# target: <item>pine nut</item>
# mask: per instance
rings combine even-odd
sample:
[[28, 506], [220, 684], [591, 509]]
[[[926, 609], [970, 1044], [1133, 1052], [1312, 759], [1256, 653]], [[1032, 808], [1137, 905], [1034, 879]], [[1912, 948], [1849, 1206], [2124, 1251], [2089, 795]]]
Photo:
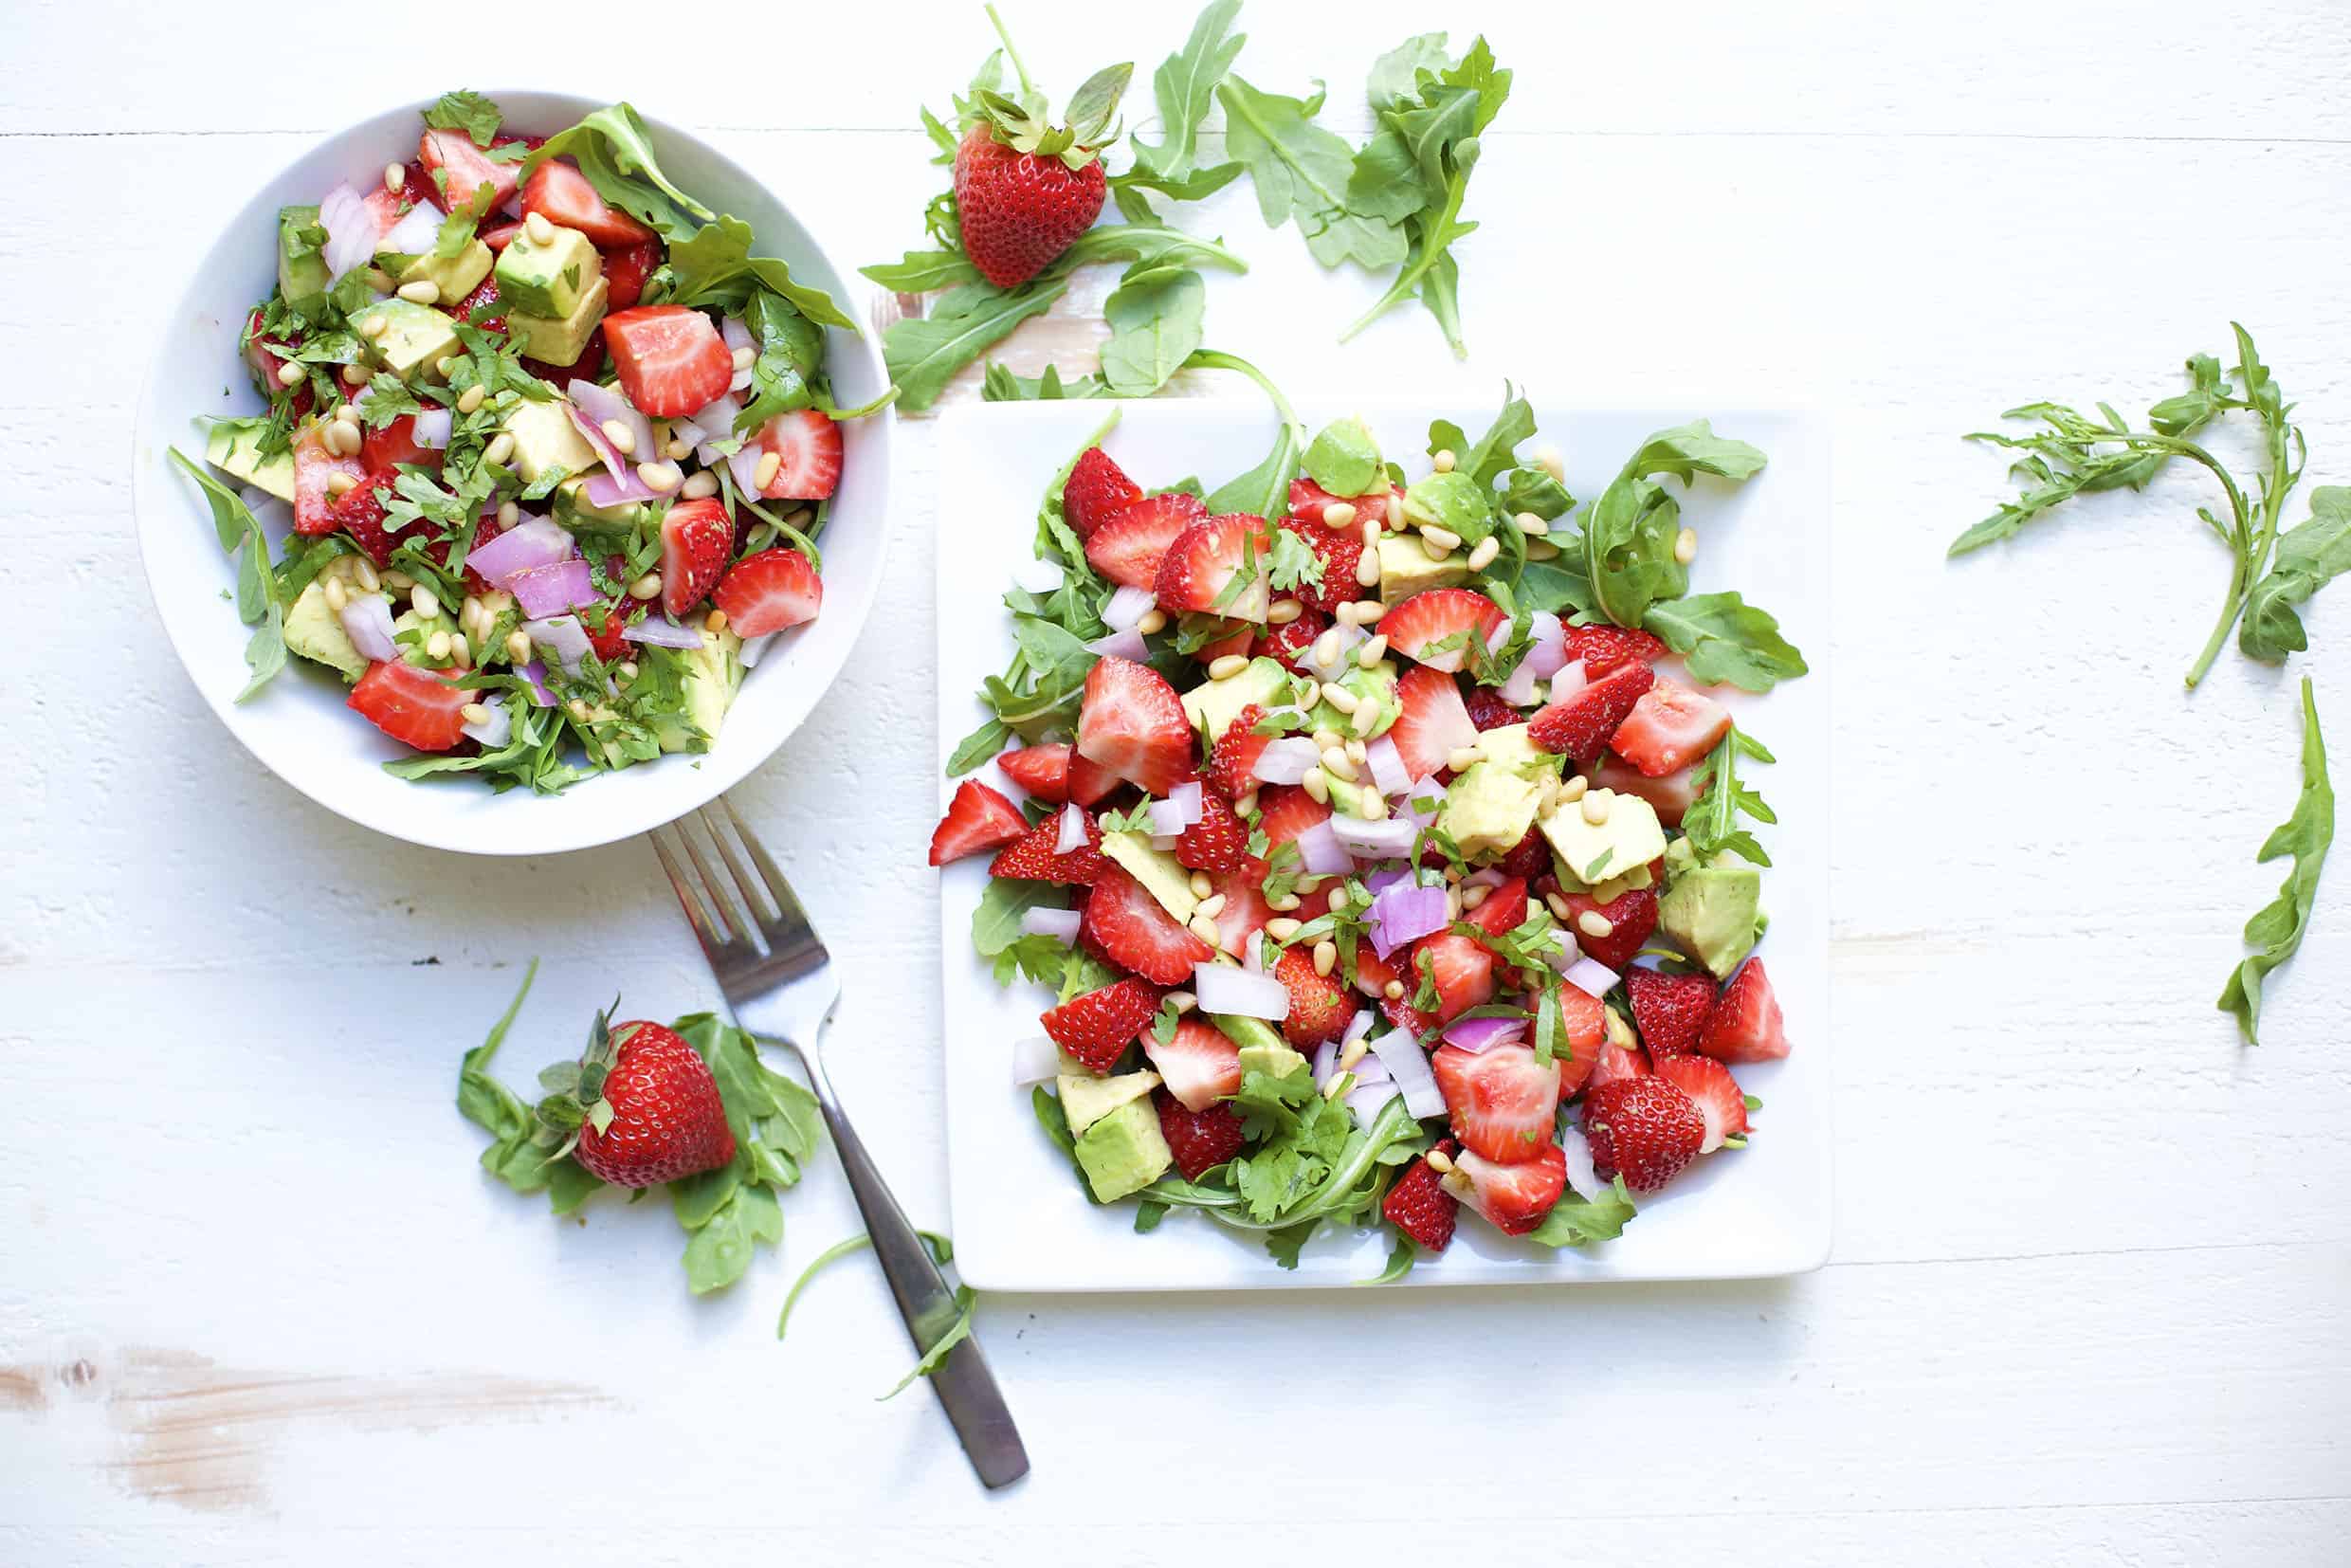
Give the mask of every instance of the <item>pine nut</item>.
[[432, 588], [425, 584], [414, 584], [410, 593], [410, 605], [420, 618], [430, 619], [437, 618], [440, 611], [440, 603]]
[[1472, 572], [1483, 572], [1491, 565], [1500, 553], [1502, 539], [1497, 536], [1490, 536], [1473, 549], [1468, 558], [1468, 566]]
[[485, 462], [498, 465], [504, 465], [513, 457], [516, 446], [515, 439], [511, 432], [501, 432], [488, 443], [483, 454]]
[[733, 368], [738, 372], [751, 370], [756, 361], [757, 356], [756, 348], [747, 345], [735, 349], [732, 358]]
[[356, 424], [338, 419], [329, 423], [326, 434], [326, 443], [331, 452], [343, 456], [355, 455], [361, 448], [364, 439]]
[[1379, 585], [1381, 578], [1379, 560], [1376, 552], [1367, 549], [1358, 560], [1356, 576], [1358, 586], [1375, 588]]
[[1377, 821], [1386, 819], [1389, 814], [1389, 808], [1384, 797], [1374, 790], [1362, 793], [1358, 803], [1360, 811], [1365, 820]]
[[1293, 893], [1287, 893], [1267, 901], [1269, 908], [1280, 913], [1287, 913], [1299, 909], [1303, 902]]
[[1364, 600], [1354, 603], [1355, 620], [1358, 625], [1365, 627], [1376, 625], [1384, 615], [1387, 606], [1380, 600]]
[[1560, 785], [1559, 797], [1562, 801], [1572, 804], [1581, 800], [1590, 788], [1589, 781], [1584, 775], [1578, 775], [1568, 778]]
[[353, 425], [356, 429], [359, 420], [358, 412], [354, 406], [347, 402], [337, 405], [331, 416], [337, 421]]
[[1426, 525], [1419, 531], [1424, 550], [1433, 559], [1439, 559], [1458, 549], [1462, 541], [1459, 536], [1449, 530], [1432, 525]]
[[1333, 888], [1328, 897], [1327, 907], [1333, 913], [1340, 913], [1346, 909], [1352, 901], [1349, 889], [1342, 884]]
[[645, 574], [629, 585], [629, 593], [631, 597], [640, 600], [651, 600], [660, 594], [663, 585], [663, 579], [658, 572], [652, 572]]
[[640, 666], [635, 660], [623, 660], [619, 666], [619, 674], [623, 680], [633, 682], [640, 673]]
[[1432, 454], [1431, 461], [1433, 471], [1439, 474], [1450, 473], [1455, 469], [1457, 460], [1455, 454], [1449, 449], [1441, 448]]
[[1384, 634], [1372, 637], [1358, 651], [1356, 657], [1358, 666], [1367, 670], [1376, 668], [1389, 650], [1390, 645], [1389, 640]]
[[676, 464], [665, 462], [639, 464], [636, 468], [638, 479], [648, 488], [661, 495], [665, 495], [675, 490], [682, 483], [683, 475]]
[[1545, 902], [1556, 919], [1563, 922], [1573, 921], [1576, 915], [1573, 906], [1560, 893], [1545, 894]]
[[1448, 757], [1447, 765], [1450, 772], [1457, 774], [1466, 772], [1480, 759], [1480, 754], [1475, 747], [1463, 747], [1452, 750]]
[[1341, 1072], [1350, 1070], [1362, 1061], [1369, 1048], [1368, 1038], [1358, 1038], [1347, 1046], [1339, 1057], [1337, 1065]]
[[1537, 465], [1557, 482], [1564, 483], [1564, 460], [1559, 448], [1555, 444], [1545, 443], [1535, 448], [1533, 456]]
[[662, 449], [664, 456], [672, 462], [682, 462], [692, 452], [692, 447], [683, 439], [672, 437], [664, 443]]
[[478, 702], [468, 702], [461, 708], [461, 717], [468, 723], [479, 724], [486, 722], [490, 715], [490, 711], [485, 704]]
[[1338, 957], [1338, 950], [1335, 943], [1327, 939], [1316, 943], [1313, 950], [1313, 964], [1318, 975], [1327, 976], [1334, 971]]
[[1490, 896], [1491, 888], [1483, 884], [1468, 887], [1464, 893], [1461, 901], [1464, 911], [1474, 910], [1482, 905]]
[[1453, 1161], [1439, 1148], [1431, 1147], [1424, 1157], [1425, 1164], [1441, 1175], [1449, 1174], [1454, 1168]]
[[704, 619], [704, 629], [709, 633], [714, 635], [725, 629], [728, 623], [728, 617], [722, 610], [715, 608], [708, 611]]
[[1222, 933], [1214, 921], [1204, 915], [1195, 914], [1188, 923], [1188, 928], [1195, 938], [1212, 947], [1221, 946]]
[[1514, 520], [1522, 533], [1532, 536], [1544, 536], [1550, 532], [1550, 523], [1533, 512], [1522, 512], [1515, 515]]
[[623, 456], [633, 455], [636, 443], [633, 429], [626, 423], [616, 418], [603, 421], [600, 427], [601, 432], [611, 447]]
[[386, 317], [378, 313], [368, 316], [361, 323], [360, 330], [362, 335], [372, 339], [383, 337], [389, 329], [389, 322]]
[[401, 284], [396, 291], [398, 298], [426, 306], [439, 303], [440, 295], [438, 285], [428, 279], [422, 279]]
[[1360, 535], [1366, 552], [1376, 550], [1381, 532], [1381, 524], [1377, 518], [1367, 518], [1361, 522]]
[[1170, 991], [1162, 998], [1163, 1004], [1172, 1005], [1179, 1014], [1193, 1011], [1197, 1005], [1196, 994], [1187, 991]]
[[445, 380], [452, 374], [457, 358], [456, 355], [444, 355], [434, 362], [434, 373]]
[[469, 639], [463, 634], [452, 637], [449, 655], [452, 665], [461, 670], [469, 667], [472, 662], [472, 652]]
[[1335, 1101], [1355, 1087], [1355, 1075], [1350, 1072], [1340, 1071], [1335, 1073], [1321, 1090], [1321, 1097], [1327, 1101]]
[[1353, 692], [1333, 682], [1321, 686], [1321, 695], [1323, 701], [1341, 713], [1351, 715], [1360, 706], [1360, 699]]
[[1258, 791], [1253, 788], [1242, 795], [1234, 804], [1235, 812], [1245, 817], [1256, 814], [1258, 808]]
[[1588, 825], [1598, 826], [1605, 824], [1611, 815], [1612, 796], [1611, 792], [1601, 790], [1587, 792], [1580, 799], [1581, 815]]
[[1212, 681], [1227, 681], [1243, 672], [1248, 666], [1249, 661], [1241, 654], [1226, 654], [1215, 659], [1209, 665], [1208, 673]]
[[589, 720], [592, 710], [584, 699], [574, 698], [568, 703], [568, 710], [574, 720], [584, 723]]
[[1608, 1041], [1621, 1049], [1630, 1050], [1637, 1048], [1638, 1041], [1631, 1028], [1615, 1007], [1612, 1005], [1604, 1008], [1604, 1027]]
[[1320, 892], [1323, 884], [1323, 878], [1316, 875], [1302, 876], [1295, 884], [1295, 890], [1303, 895], [1310, 895]]
[[430, 658], [437, 660], [445, 660], [448, 657], [450, 648], [450, 639], [447, 631], [437, 629], [430, 633], [426, 642], [426, 650]]
[[1678, 532], [1673, 551], [1674, 559], [1681, 565], [1687, 566], [1693, 562], [1698, 551], [1698, 539], [1694, 529], [1686, 525]]
[[1367, 747], [1365, 741], [1359, 738], [1346, 740], [1344, 747], [1346, 754], [1353, 762], [1359, 766], [1368, 766]]
[[323, 595], [329, 607], [338, 612], [345, 608], [349, 601], [349, 594], [342, 581], [333, 577], [324, 579]]
[[352, 562], [349, 569], [353, 578], [363, 591], [373, 593], [381, 589], [381, 581], [373, 563], [363, 556], [337, 557]]
[[1226, 894], [1218, 893], [1199, 901], [1194, 914], [1212, 919], [1220, 914], [1227, 905], [1228, 898]]
[[1327, 728], [1319, 728], [1312, 732], [1310, 737], [1319, 752], [1340, 744], [1342, 738], [1334, 730]]
[[1462, 914], [1462, 893], [1458, 884], [1449, 886], [1447, 890], [1447, 907], [1449, 922], [1460, 921]]
[[1577, 928], [1583, 935], [1595, 939], [1604, 939], [1613, 934], [1613, 922], [1596, 911], [1585, 911], [1578, 916], [1576, 922]]
[[281, 366], [275, 377], [282, 386], [289, 388], [299, 385], [304, 378], [306, 373], [302, 365], [294, 361], [288, 361]]
[[519, 504], [511, 499], [501, 502], [498, 509], [498, 520], [501, 529], [510, 529], [517, 525], [520, 517]]
[[1311, 771], [1305, 776], [1301, 787], [1318, 804], [1328, 805], [1329, 793], [1327, 780], [1324, 775], [1319, 771]]
[[1344, 626], [1352, 626], [1356, 624], [1356, 605], [1352, 601], [1340, 603], [1333, 612], [1333, 619], [1339, 624]]
[[356, 486], [357, 481], [355, 477], [344, 472], [337, 471], [329, 475], [325, 488], [330, 496], [338, 498]]
[[1188, 880], [1188, 885], [1195, 899], [1206, 900], [1213, 891], [1213, 884], [1205, 872], [1194, 870]]
[[715, 495], [719, 487], [716, 476], [705, 469], [687, 477], [681, 485], [679, 494], [683, 499], [689, 500], [706, 499]]
[[1326, 667], [1335, 663], [1339, 652], [1340, 640], [1335, 629], [1323, 632], [1317, 639], [1312, 650], [1312, 662], [1318, 665]]
[[1302, 928], [1303, 922], [1295, 919], [1285, 918], [1277, 918], [1268, 921], [1265, 928], [1266, 936], [1278, 942], [1286, 942], [1294, 939]]
[[478, 384], [467, 389], [460, 395], [455, 406], [460, 414], [470, 415], [480, 409], [486, 395], [484, 388]]
[[525, 228], [531, 243], [538, 246], [549, 246], [556, 241], [555, 226], [540, 212], [532, 212], [525, 219]]
[[1137, 633], [1146, 636], [1155, 635], [1164, 630], [1168, 622], [1165, 612], [1156, 608], [1144, 612], [1136, 625]]
[[1285, 598], [1272, 602], [1267, 612], [1267, 624], [1275, 626], [1288, 625], [1298, 620], [1303, 611], [1303, 606], [1295, 599]]
[[1325, 527], [1334, 530], [1345, 528], [1353, 524], [1357, 519], [1357, 508], [1351, 501], [1340, 501], [1326, 505], [1321, 521]]
[[1391, 979], [1384, 984], [1381, 994], [1390, 1000], [1399, 1000], [1405, 995], [1405, 990], [1400, 980]]
[[781, 453], [770, 450], [762, 455], [755, 468], [755, 488], [763, 494], [775, 482], [780, 468]]
[[355, 388], [365, 384], [370, 378], [370, 373], [364, 364], [354, 362], [343, 367], [340, 373], [340, 378], [346, 386]]
[[506, 648], [511, 661], [519, 665], [529, 661], [533, 650], [533, 646], [527, 634], [518, 629], [509, 633], [506, 642]]
[[1340, 747], [1334, 746], [1324, 751], [1321, 757], [1321, 766], [1330, 774], [1343, 780], [1353, 782], [1357, 777], [1357, 771], [1354, 763]]
[[386, 191], [395, 193], [400, 191], [405, 182], [405, 170], [402, 164], [394, 161], [385, 164], [382, 173], [382, 183]]

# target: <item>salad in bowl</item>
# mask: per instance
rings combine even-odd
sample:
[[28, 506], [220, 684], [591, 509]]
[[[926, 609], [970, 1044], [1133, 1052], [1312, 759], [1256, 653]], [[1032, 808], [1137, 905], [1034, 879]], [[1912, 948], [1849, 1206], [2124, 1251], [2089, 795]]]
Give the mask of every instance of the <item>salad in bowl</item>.
[[846, 465], [843, 423], [873, 410], [838, 408], [828, 374], [827, 329], [852, 325], [823, 289], [797, 281], [786, 260], [756, 254], [751, 224], [715, 210], [663, 173], [643, 120], [624, 103], [529, 134], [483, 95], [453, 91], [424, 110], [401, 158], [347, 170], [274, 213], [275, 285], [245, 314], [236, 347], [259, 409], [204, 419], [200, 452], [171, 457], [208, 498], [223, 548], [240, 554], [236, 611], [252, 630], [244, 702], [297, 660], [340, 677], [351, 712], [403, 748], [384, 768], [399, 780], [464, 774], [496, 790], [556, 793], [583, 778], [714, 746], [746, 676], [777, 639], [818, 619], [825, 602], [821, 540]]

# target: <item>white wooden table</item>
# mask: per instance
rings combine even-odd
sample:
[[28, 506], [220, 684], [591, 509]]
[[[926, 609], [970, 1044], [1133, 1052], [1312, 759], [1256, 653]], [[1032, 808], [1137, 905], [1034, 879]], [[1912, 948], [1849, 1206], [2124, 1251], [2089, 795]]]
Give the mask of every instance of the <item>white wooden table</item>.
[[[1294, 233], [1264, 231], [1242, 187], [1189, 221], [1245, 247], [1252, 276], [1211, 279], [1210, 337], [1296, 389], [1403, 379], [1475, 416], [1510, 375], [1561, 400], [1810, 402], [1838, 414], [1837, 639], [1811, 652], [1838, 684], [1834, 1041], [1840, 1182], [1835, 1262], [1784, 1284], [1510, 1293], [987, 1301], [979, 1327], [1023, 1422], [1036, 1473], [1006, 1497], [979, 1491], [925, 1392], [874, 1404], [908, 1357], [878, 1277], [847, 1267], [811, 1291], [784, 1344], [770, 1330], [786, 1280], [856, 1221], [829, 1168], [792, 1195], [786, 1247], [722, 1300], [688, 1299], [666, 1215], [602, 1207], [574, 1227], [484, 1181], [450, 1100], [455, 1067], [536, 953], [546, 968], [508, 1064], [518, 1077], [568, 1048], [618, 975], [632, 1008], [665, 1016], [712, 999], [644, 848], [517, 865], [436, 856], [349, 829], [263, 774], [200, 706], [149, 618], [120, 471], [133, 390], [182, 258], [305, 139], [395, 100], [511, 81], [610, 93], [716, 136], [857, 261], [906, 246], [935, 177], [910, 117], [963, 80], [989, 42], [977, 8], [880, 4], [719, 11], [680, 48], [641, 36], [644, 8], [580, 5], [546, 21], [287, 12], [282, 7], [14, 0], [0, 17], [0, 531], [15, 588], [0, 815], [0, 1561], [33, 1564], [768, 1559], [847, 1546], [858, 1561], [1179, 1563], [1261, 1553], [1387, 1561], [1405, 1548], [1635, 1560], [2339, 1563], [2351, 1522], [2350, 863], [2339, 853], [2309, 943], [2271, 990], [2265, 1048], [2245, 1051], [2211, 1001], [2280, 872], [2251, 858], [2295, 792], [2290, 681], [2230, 657], [2192, 702], [2178, 691], [2225, 577], [2184, 480], [2087, 505], [2022, 545], [1947, 568], [1942, 544], [1993, 502], [2001, 465], [1954, 438], [2032, 394], [2146, 405], [2236, 317], [2251, 325], [2313, 438], [2313, 480], [2351, 481], [2351, 10], [2330, 0], [2245, 9], [2185, 4], [1515, 6], [1249, 6], [1244, 74], [1281, 91], [1327, 76], [1347, 129], [1370, 57], [1414, 30], [1485, 27], [1520, 78], [1475, 181], [1463, 267], [1469, 365], [1414, 311], [1336, 347], [1373, 283], [1319, 276]], [[847, 971], [835, 1074], [914, 1214], [944, 1214], [932, 874], [931, 560], [930, 427], [915, 423], [885, 600], [839, 689], [738, 797], [787, 856]], [[1190, 14], [1093, 15], [1071, 40], [1013, 0], [1030, 65], [1066, 93], [1115, 39], [1148, 73]], [[2351, 775], [2351, 610], [2321, 600], [2308, 667]], [[1083, 355], [1100, 283], [1014, 348]]]

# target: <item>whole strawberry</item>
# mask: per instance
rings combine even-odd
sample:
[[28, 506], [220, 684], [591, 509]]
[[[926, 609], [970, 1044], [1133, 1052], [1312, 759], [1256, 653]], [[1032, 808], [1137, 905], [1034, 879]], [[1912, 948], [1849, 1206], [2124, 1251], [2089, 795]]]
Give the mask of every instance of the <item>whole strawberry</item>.
[[643, 1020], [611, 1025], [600, 1012], [591, 1029], [588, 1047], [577, 1064], [558, 1064], [541, 1076], [550, 1095], [539, 1105], [540, 1118], [577, 1129], [573, 1154], [580, 1165], [605, 1182], [631, 1188], [647, 1188], [729, 1164], [737, 1147], [714, 1077], [700, 1052], [669, 1028]]
[[1007, 51], [1020, 76], [1020, 98], [984, 89], [967, 105], [966, 130], [954, 157], [954, 191], [964, 253], [984, 277], [1001, 289], [1024, 284], [1063, 254], [1097, 220], [1105, 200], [1106, 180], [1097, 154], [1118, 135], [1111, 121], [1133, 71], [1131, 64], [1108, 67], [1085, 81], [1069, 103], [1067, 124], [1052, 126], [1043, 96], [1034, 90], [1007, 40]]

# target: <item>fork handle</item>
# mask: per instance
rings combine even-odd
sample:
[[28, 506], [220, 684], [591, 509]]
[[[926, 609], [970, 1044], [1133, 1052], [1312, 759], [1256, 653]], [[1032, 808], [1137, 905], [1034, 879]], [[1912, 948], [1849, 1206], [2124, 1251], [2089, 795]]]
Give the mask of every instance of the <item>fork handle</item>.
[[[814, 1051], [801, 1054], [878, 1260], [919, 1354], [927, 1355], [960, 1316], [954, 1296], [919, 1233], [908, 1222], [883, 1176], [842, 1108]], [[975, 1338], [966, 1337], [931, 1375], [931, 1384], [978, 1476], [990, 1489], [1005, 1486], [1029, 1472], [1029, 1460], [1012, 1417]]]

